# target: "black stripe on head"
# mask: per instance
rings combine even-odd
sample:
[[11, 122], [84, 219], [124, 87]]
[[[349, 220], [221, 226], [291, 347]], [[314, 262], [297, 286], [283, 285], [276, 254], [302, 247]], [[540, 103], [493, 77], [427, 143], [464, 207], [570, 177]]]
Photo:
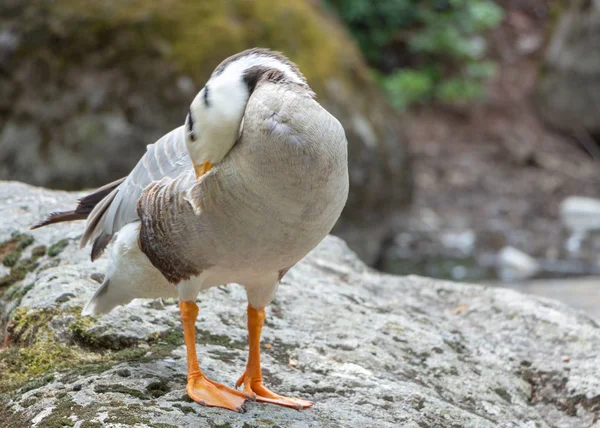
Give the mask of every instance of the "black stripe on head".
[[204, 89], [203, 100], [206, 107], [210, 107], [209, 94], [209, 87], [207, 84]]
[[193, 126], [194, 124], [192, 116], [191, 109], [189, 109], [188, 112], [188, 130], [189, 132], [193, 132]]
[[194, 123], [191, 110], [192, 109], [188, 110], [187, 120], [188, 128], [188, 135], [191, 141], [195, 141], [196, 139], [195, 133], [193, 128], [194, 124]]
[[284, 73], [277, 69], [270, 68], [262, 66], [255, 66], [250, 68], [244, 72], [243, 79], [247, 86], [250, 94], [252, 94], [256, 87], [259, 82], [264, 81], [268, 81], [277, 82], [283, 80], [285, 77]]
[[254, 55], [260, 57], [274, 59], [288, 66], [292, 72], [299, 78], [301, 82], [306, 84], [306, 80], [296, 64], [291, 61], [285, 56], [282, 53], [263, 48], [251, 48], [231, 56], [222, 61], [216, 68], [213, 73], [214, 77], [220, 74], [231, 64], [245, 57]]

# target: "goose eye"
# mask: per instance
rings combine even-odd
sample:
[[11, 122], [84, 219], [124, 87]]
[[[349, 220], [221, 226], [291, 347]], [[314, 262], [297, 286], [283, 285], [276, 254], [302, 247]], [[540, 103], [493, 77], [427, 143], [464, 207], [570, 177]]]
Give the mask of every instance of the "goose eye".
[[196, 140], [195, 132], [194, 131], [190, 131], [188, 134], [189, 137], [192, 142], [195, 142]]

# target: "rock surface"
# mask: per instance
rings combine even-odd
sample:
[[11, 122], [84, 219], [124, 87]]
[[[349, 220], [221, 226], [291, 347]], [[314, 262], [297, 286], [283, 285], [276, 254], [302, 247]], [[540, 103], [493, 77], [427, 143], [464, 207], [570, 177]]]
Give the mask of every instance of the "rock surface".
[[390, 235], [394, 217], [410, 198], [411, 185], [403, 129], [399, 116], [388, 104], [373, 81], [357, 47], [335, 18], [314, 1], [274, 2], [267, 0], [243, 0], [206, 2], [171, 0], [156, 2], [145, 0], [120, 1], [38, 0], [5, 0], [0, 3], [0, 179], [18, 180], [51, 188], [74, 189], [99, 186], [128, 174], [144, 152], [146, 146], [182, 123], [191, 101], [219, 62], [230, 55], [250, 47], [263, 46], [282, 51], [298, 63], [323, 105], [342, 122], [348, 136], [351, 190], [347, 208], [337, 230], [364, 259], [372, 263], [379, 254], [382, 240]]
[[[244, 415], [202, 407], [185, 399], [185, 354], [175, 301], [136, 301], [99, 318], [82, 318], [78, 311], [98, 286], [106, 261], [104, 257], [95, 264], [76, 246], [83, 224], [64, 224], [31, 232], [33, 240], [17, 235], [48, 211], [72, 205], [78, 194], [45, 190], [14, 182], [1, 182], [0, 187], [0, 233], [3, 282], [0, 288], [5, 340], [11, 345], [0, 350], [0, 418], [5, 426], [105, 426], [316, 427], [370, 426], [387, 427], [596, 427], [600, 417], [599, 326], [587, 316], [554, 301], [528, 296], [509, 290], [445, 282], [423, 278], [384, 275], [368, 269], [339, 238], [329, 237], [284, 278], [274, 302], [270, 307], [263, 339], [265, 381], [279, 392], [315, 400], [316, 406], [304, 412], [249, 402]], [[215, 379], [231, 385], [243, 370], [246, 356], [245, 295], [240, 286], [217, 287], [201, 295], [197, 342], [203, 368]]]

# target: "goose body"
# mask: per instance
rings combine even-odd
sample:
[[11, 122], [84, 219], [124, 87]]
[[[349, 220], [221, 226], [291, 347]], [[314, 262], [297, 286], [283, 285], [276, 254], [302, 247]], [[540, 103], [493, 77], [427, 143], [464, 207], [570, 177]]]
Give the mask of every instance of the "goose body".
[[[347, 146], [344, 130], [338, 121], [317, 103], [312, 92], [296, 66], [280, 54], [259, 48], [240, 53], [224, 61], [192, 103], [185, 125], [172, 131], [151, 146], [127, 178], [105, 186], [82, 200], [76, 210], [53, 214], [39, 225], [88, 217], [81, 245], [92, 242], [92, 259], [99, 256], [116, 233], [105, 281], [83, 310], [84, 315], [103, 314], [136, 298], [179, 297], [188, 355], [188, 394], [199, 403], [239, 411], [246, 397], [291, 407], [308, 407], [313, 403], [275, 395], [261, 384], [259, 339], [265, 315], [264, 309], [272, 300], [280, 279], [330, 232], [345, 205], [348, 192]], [[245, 387], [243, 394], [210, 380], [200, 371], [196, 358], [193, 326], [197, 315], [196, 297], [200, 290], [227, 283], [238, 283], [246, 288], [248, 297], [249, 359], [247, 368], [237, 384]]]
[[[348, 189], [346, 142], [342, 126], [310, 96], [294, 86], [276, 83], [266, 83], [257, 89], [248, 102], [241, 137], [226, 158], [197, 181], [190, 160], [182, 161], [180, 170], [148, 185], [141, 194], [136, 206], [139, 217], [127, 224], [119, 233], [111, 257], [113, 271], [85, 309], [84, 314], [104, 313], [137, 297], [153, 298], [178, 295], [176, 285], [192, 298], [202, 289], [228, 283], [236, 283], [246, 286], [250, 302], [262, 307], [269, 304], [281, 276], [319, 243], [333, 227], [346, 201]], [[178, 128], [157, 142], [158, 147], [147, 152], [146, 156], [172, 151], [169, 145], [184, 147], [182, 128]], [[132, 186], [128, 178], [121, 186]], [[144, 158], [138, 166], [146, 164]]]

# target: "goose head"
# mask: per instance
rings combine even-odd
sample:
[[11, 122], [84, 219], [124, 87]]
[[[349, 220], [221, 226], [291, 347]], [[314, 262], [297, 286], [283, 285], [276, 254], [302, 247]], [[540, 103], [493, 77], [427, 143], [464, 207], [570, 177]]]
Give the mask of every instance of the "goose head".
[[186, 146], [194, 165], [197, 177], [201, 176], [226, 156], [237, 140], [240, 134], [247, 103], [261, 75], [270, 70], [276, 70], [282, 73], [287, 81], [306, 85], [306, 81], [296, 65], [280, 53], [260, 48], [254, 48], [242, 52], [225, 59], [214, 71], [205, 85], [191, 103], [185, 123]]

